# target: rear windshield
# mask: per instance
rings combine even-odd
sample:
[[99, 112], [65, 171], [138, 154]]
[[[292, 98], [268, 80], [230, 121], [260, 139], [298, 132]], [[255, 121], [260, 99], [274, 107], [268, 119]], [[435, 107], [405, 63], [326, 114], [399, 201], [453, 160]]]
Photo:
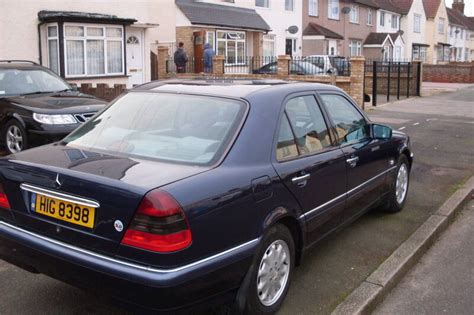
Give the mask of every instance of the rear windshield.
[[20, 95], [30, 93], [41, 93], [61, 91], [70, 88], [70, 86], [57, 76], [47, 71], [40, 69], [31, 70], [9, 69], [0, 69], [0, 96]]
[[195, 96], [174, 94], [138, 92], [125, 95], [103, 112], [64, 139], [65, 143], [72, 146], [77, 146], [87, 149], [93, 149], [111, 153], [176, 162], [207, 165], [213, 163], [221, 157], [240, 124], [246, 109], [244, 102], [215, 97]]

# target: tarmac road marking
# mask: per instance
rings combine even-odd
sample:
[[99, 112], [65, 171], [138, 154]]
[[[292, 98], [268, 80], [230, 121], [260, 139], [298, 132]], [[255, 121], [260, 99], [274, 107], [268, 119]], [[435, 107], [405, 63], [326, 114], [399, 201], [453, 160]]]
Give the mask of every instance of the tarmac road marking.
[[407, 127], [404, 126], [402, 127], [401, 127], [397, 130], [403, 130]]
[[416, 126], [420, 124], [421, 123], [417, 122], [412, 125], [415, 126]]

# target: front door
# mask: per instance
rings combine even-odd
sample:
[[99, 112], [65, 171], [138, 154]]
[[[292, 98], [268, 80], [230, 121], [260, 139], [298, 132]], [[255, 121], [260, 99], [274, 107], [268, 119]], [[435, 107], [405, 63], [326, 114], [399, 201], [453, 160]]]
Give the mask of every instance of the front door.
[[328, 43], [328, 55], [334, 56], [337, 55], [337, 41], [335, 40], [329, 40]]
[[388, 189], [386, 182], [386, 173], [389, 168], [388, 157], [388, 144], [386, 140], [382, 140], [372, 139], [369, 131], [370, 126], [365, 118], [352, 102], [342, 94], [334, 93], [323, 93], [321, 97], [335, 129], [337, 140], [346, 156], [347, 180], [347, 199], [346, 208], [344, 212], [343, 220], [349, 220], [360, 214], [379, 199]]
[[281, 118], [276, 155], [274, 166], [281, 179], [298, 201], [302, 210], [307, 226], [307, 237], [309, 243], [315, 242], [338, 226], [344, 206], [345, 200], [346, 176], [345, 157], [343, 151], [333, 144], [332, 137], [327, 126], [327, 118], [323, 114], [317, 102], [314, 94], [293, 96], [286, 103], [284, 112]]
[[126, 33], [126, 41], [127, 69], [127, 73], [130, 77], [129, 78], [129, 82], [131, 86], [142, 84], [145, 80], [144, 75], [144, 55], [143, 34], [143, 30], [138, 28], [127, 28]]
[[285, 53], [287, 55], [288, 55], [292, 56], [293, 50], [293, 39], [289, 38], [286, 38]]
[[204, 31], [197, 31], [193, 33], [194, 39], [194, 61], [195, 59], [194, 72], [196, 73], [200, 73], [204, 71], [204, 65], [203, 61], [204, 55], [204, 49], [206, 32]]

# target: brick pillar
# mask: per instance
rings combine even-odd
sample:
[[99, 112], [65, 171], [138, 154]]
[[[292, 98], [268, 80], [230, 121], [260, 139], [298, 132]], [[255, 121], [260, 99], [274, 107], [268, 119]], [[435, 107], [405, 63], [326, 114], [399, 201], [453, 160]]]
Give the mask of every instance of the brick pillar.
[[158, 70], [157, 68], [158, 79], [164, 79], [167, 75], [167, 61], [169, 60], [168, 47], [160, 46], [158, 48], [158, 55], [157, 60]]
[[217, 55], [213, 56], [213, 75], [220, 76], [224, 75], [225, 71], [224, 70], [224, 63], [225, 57], [221, 55]]
[[350, 93], [351, 96], [361, 108], [363, 108], [364, 100], [364, 76], [365, 58], [358, 56], [350, 58], [351, 65], [351, 69], [350, 82], [351, 82]]
[[471, 61], [470, 66], [471, 64], [470, 77], [470, 83], [474, 83], [474, 61]]
[[289, 75], [289, 63], [291, 59], [292, 58], [288, 55], [279, 55], [278, 57], [277, 66], [278, 64], [277, 75], [280, 77], [285, 77]]
[[263, 33], [259, 32], [253, 32], [253, 56], [263, 56]]

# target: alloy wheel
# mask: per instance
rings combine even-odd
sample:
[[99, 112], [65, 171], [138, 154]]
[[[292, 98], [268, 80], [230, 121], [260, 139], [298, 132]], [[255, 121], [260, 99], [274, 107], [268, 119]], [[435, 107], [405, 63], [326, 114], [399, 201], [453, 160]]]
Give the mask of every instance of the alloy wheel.
[[271, 243], [264, 253], [259, 266], [257, 278], [257, 293], [261, 303], [266, 306], [270, 306], [277, 302], [283, 293], [288, 282], [290, 271], [290, 261], [291, 257], [289, 248], [286, 242], [282, 240], [277, 240]]
[[408, 185], [408, 170], [406, 164], [402, 164], [399, 169], [398, 171], [396, 183], [396, 199], [398, 204], [402, 204], [406, 196]]
[[6, 135], [6, 141], [8, 149], [11, 153], [17, 153], [21, 151], [23, 147], [23, 138], [22, 133], [19, 127], [15, 125], [11, 125], [7, 130]]

